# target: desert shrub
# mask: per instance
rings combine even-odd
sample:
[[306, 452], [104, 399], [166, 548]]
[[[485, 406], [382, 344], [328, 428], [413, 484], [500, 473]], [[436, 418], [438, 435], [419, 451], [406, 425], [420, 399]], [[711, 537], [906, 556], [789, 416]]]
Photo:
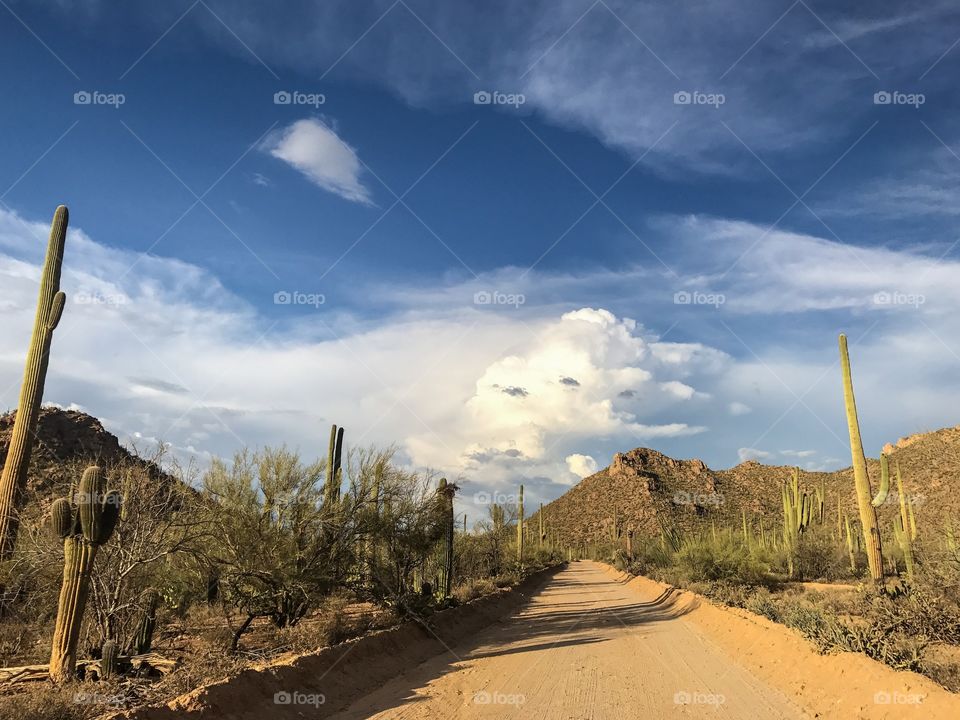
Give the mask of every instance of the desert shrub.
[[359, 622], [355, 621], [348, 612], [350, 600], [345, 594], [338, 593], [324, 600], [316, 612], [303, 621], [292, 626], [276, 629], [268, 637], [266, 654], [273, 655], [285, 652], [310, 652], [322, 647], [335, 645], [365, 632], [371, 625], [369, 613], [365, 620], [358, 618]]
[[840, 547], [828, 534], [821, 532], [807, 532], [801, 538], [795, 556], [795, 565], [798, 577], [807, 580], [817, 580], [832, 581], [850, 577], [849, 561], [846, 550]]
[[739, 583], [750, 586], [766, 584], [770, 582], [768, 565], [758, 556], [752, 553], [749, 548], [731, 537], [720, 536], [715, 539], [711, 537], [688, 538], [682, 545], [674, 557], [676, 567], [681, 576], [690, 581], [722, 581], [732, 583]]
[[457, 586], [452, 593], [459, 602], [464, 603], [487, 594], [497, 591], [497, 586], [493, 580], [489, 578], [482, 578], [480, 579], [470, 580]]
[[634, 556], [627, 566], [628, 572], [638, 575], [649, 575], [657, 569], [670, 565], [672, 561], [672, 553], [667, 551], [657, 542], [636, 540], [634, 544]]
[[775, 622], [781, 622], [781, 617], [780, 610], [774, 598], [768, 589], [764, 587], [760, 587], [753, 591], [742, 606], [749, 611]]
[[0, 696], [0, 720], [88, 720], [127, 706], [130, 699], [117, 684], [97, 682], [99, 683], [82, 683], [69, 686], [59, 687], [46, 683], [30, 683], [17, 688], [14, 694]]
[[740, 584], [725, 582], [708, 584], [703, 594], [722, 604], [733, 607], [744, 607], [751, 594], [751, 588]]

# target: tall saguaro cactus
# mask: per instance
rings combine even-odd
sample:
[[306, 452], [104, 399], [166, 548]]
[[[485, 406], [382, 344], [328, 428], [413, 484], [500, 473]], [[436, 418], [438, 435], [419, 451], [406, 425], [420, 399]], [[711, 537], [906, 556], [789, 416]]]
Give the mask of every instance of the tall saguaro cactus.
[[881, 582], [883, 575], [883, 570], [880, 535], [876, 512], [872, 502], [872, 495], [861, 438], [857, 414], [846, 335], [840, 334], [839, 342], [844, 398], [850, 441], [853, 470], [859, 512], [870, 574], [874, 581]]
[[518, 564], [522, 569], [523, 559], [524, 529], [524, 515], [523, 492], [523, 484], [519, 486], [518, 506], [517, 533], [517, 560]]
[[442, 533], [440, 551], [440, 581], [437, 589], [444, 598], [449, 597], [452, 591], [452, 581], [454, 554], [454, 512], [453, 501], [457, 486], [447, 482], [446, 478], [441, 478], [439, 482], [438, 495], [442, 521]]
[[7, 559], [12, 555], [19, 527], [19, 511], [30, 462], [32, 443], [38, 421], [46, 376], [53, 333], [61, 318], [65, 303], [65, 294], [59, 289], [68, 218], [68, 208], [60, 205], [54, 213], [41, 280], [33, 333], [27, 357], [17, 412], [9, 446], [0, 481], [0, 560]]
[[542, 550], [546, 539], [546, 535], [544, 523], [543, 508], [543, 503], [540, 503], [539, 508], [538, 518], [539, 524], [539, 546]]
[[54, 682], [61, 683], [71, 681], [75, 675], [77, 645], [89, 589], [90, 577], [98, 548], [110, 538], [119, 518], [122, 499], [117, 491], [106, 491], [106, 482], [101, 468], [91, 465], [83, 474], [74, 503], [65, 497], [55, 500], [52, 509], [53, 528], [64, 541], [64, 568], [52, 645], [49, 673]]
[[333, 424], [331, 428], [328, 453], [327, 474], [324, 493], [324, 503], [333, 503], [339, 500], [342, 477], [342, 452], [344, 428]]

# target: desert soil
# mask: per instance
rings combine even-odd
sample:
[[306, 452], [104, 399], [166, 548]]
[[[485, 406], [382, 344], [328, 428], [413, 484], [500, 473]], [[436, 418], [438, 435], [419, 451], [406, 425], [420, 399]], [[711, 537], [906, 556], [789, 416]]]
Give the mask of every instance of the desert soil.
[[[744, 718], [751, 720], [815, 718], [830, 720], [955, 720], [960, 717], [960, 698], [919, 674], [897, 671], [854, 652], [821, 655], [797, 632], [746, 611], [717, 606], [696, 595], [645, 578], [628, 576], [600, 563], [581, 561], [531, 577], [523, 587], [436, 614], [428, 632], [410, 623], [353, 642], [251, 668], [231, 678], [195, 690], [162, 706], [125, 711], [110, 717], [131, 720], [300, 718], [446, 720], [521, 716], [535, 720], [601, 720], [625, 718]], [[296, 688], [327, 698], [317, 706], [277, 701]]]
[[646, 717], [802, 718], [810, 716], [781, 690], [758, 678], [685, 616], [694, 613], [698, 604], [681, 594], [655, 588], [639, 589], [597, 563], [580, 561], [553, 577], [517, 614], [487, 629], [472, 641], [417, 666], [333, 717], [342, 720], [368, 718], [426, 719], [431, 718], [500, 718], [521, 714], [526, 718], [594, 720]]

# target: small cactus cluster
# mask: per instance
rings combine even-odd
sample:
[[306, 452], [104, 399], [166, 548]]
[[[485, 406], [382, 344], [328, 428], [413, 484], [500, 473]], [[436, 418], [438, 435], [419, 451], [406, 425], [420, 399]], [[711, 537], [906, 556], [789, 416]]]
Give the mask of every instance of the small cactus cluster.
[[793, 469], [791, 480], [783, 482], [782, 489], [782, 498], [784, 518], [784, 543], [788, 553], [788, 568], [790, 576], [794, 577], [794, 555], [797, 550], [800, 536], [806, 529], [810, 523], [814, 505], [814, 496], [807, 492], [801, 492], [799, 485], [799, 466]]
[[107, 491], [105, 477], [100, 467], [90, 466], [84, 472], [77, 492], [72, 499], [60, 498], [54, 502], [51, 511], [53, 528], [64, 543], [64, 569], [52, 646], [49, 674], [53, 681], [60, 683], [72, 680], [75, 674], [77, 645], [87, 598], [93, 565], [99, 547], [107, 542], [113, 533], [120, 515], [122, 500], [120, 493], [114, 490]]

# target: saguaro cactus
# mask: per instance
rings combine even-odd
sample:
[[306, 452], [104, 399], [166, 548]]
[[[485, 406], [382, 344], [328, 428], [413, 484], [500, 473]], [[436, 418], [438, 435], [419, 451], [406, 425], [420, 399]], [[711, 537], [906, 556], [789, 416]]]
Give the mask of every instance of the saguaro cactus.
[[339, 500], [342, 477], [342, 451], [344, 428], [333, 424], [331, 428], [328, 453], [327, 474], [324, 493], [324, 503], [333, 503]]
[[782, 488], [782, 497], [784, 517], [784, 543], [787, 550], [788, 564], [788, 571], [791, 578], [795, 575], [794, 557], [798, 548], [800, 535], [809, 525], [812, 513], [813, 498], [806, 492], [801, 494], [799, 483], [799, 466], [793, 469], [791, 482], [784, 481]]
[[73, 505], [66, 497], [56, 500], [52, 509], [53, 528], [64, 541], [64, 569], [52, 646], [49, 674], [53, 681], [60, 683], [72, 680], [75, 674], [77, 644], [87, 597], [93, 564], [98, 548], [110, 538], [119, 517], [122, 500], [118, 491], [106, 491], [106, 484], [101, 468], [92, 465], [84, 472]]
[[144, 613], [139, 623], [133, 642], [133, 654], [141, 654], [150, 652], [152, 645], [152, 640], [156, 625], [156, 614], [159, 602], [159, 593], [153, 589], [147, 591], [147, 604]]
[[19, 527], [19, 512], [31, 457], [32, 443], [36, 430], [43, 394], [53, 333], [61, 318], [65, 303], [65, 294], [59, 289], [69, 210], [64, 206], [59, 206], [54, 214], [41, 281], [32, 338], [27, 357], [17, 412], [0, 481], [0, 560], [9, 559], [13, 551]]
[[856, 553], [854, 536], [852, 532], [848, 516], [844, 515], [843, 519], [845, 527], [846, 537], [846, 544], [851, 572], [856, 574]]
[[457, 487], [453, 484], [448, 484], [446, 477], [439, 480], [438, 496], [443, 533], [440, 542], [440, 568], [438, 590], [444, 598], [449, 597], [452, 590], [452, 580], [454, 553], [454, 515], [453, 500]]
[[883, 577], [883, 569], [880, 536], [875, 508], [872, 504], [871, 490], [860, 433], [853, 387], [851, 370], [846, 337], [843, 333], [839, 337], [839, 345], [842, 371], [843, 389], [850, 442], [853, 470], [859, 513], [870, 573], [873, 580], [879, 583]]
[[517, 535], [517, 561], [522, 569], [523, 561], [524, 525], [523, 484], [519, 486], [518, 506]]
[[825, 516], [825, 499], [826, 495], [825, 488], [825, 482], [822, 476], [815, 490], [816, 500], [816, 505], [818, 516], [818, 524], [823, 524]]
[[899, 513], [894, 522], [894, 532], [895, 538], [903, 553], [906, 566], [907, 577], [910, 582], [914, 582], [914, 558], [912, 541], [916, 535], [915, 524], [910, 524], [913, 519], [911, 511], [908, 520], [908, 507], [912, 506], [912, 500], [908, 499], [904, 492], [902, 477], [898, 461], [896, 471], [897, 488], [899, 500]]
[[114, 676], [117, 671], [117, 661], [118, 651], [116, 643], [112, 640], [107, 640], [103, 643], [101, 651], [100, 672], [101, 679], [108, 679]]
[[539, 546], [542, 550], [546, 538], [546, 534], [544, 525], [543, 508], [543, 503], [540, 503], [539, 508], [538, 518], [539, 530]]

